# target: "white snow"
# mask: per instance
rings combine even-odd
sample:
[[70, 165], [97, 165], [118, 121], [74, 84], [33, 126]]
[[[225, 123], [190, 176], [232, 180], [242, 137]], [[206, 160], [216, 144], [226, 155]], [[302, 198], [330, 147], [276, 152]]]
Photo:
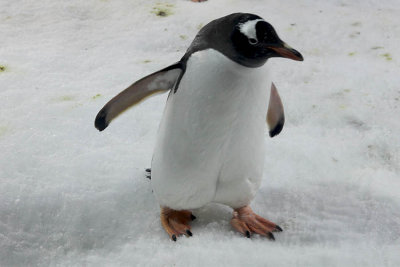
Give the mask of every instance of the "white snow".
[[[215, 0], [199, 3], [184, 0], [158, 1], [89, 0], [85, 1], [0, 1], [0, 149], [0, 266], [83, 266], [396, 266], [400, 266], [400, 74], [400, 27], [399, 23], [400, 7], [397, 0], [263, 1]], [[214, 19], [235, 12], [249, 12], [257, 14], [273, 25], [282, 39], [303, 54], [305, 62], [297, 62], [285, 59], [273, 59], [268, 62], [274, 69], [274, 80], [285, 106], [286, 124], [280, 136], [267, 140], [267, 155], [262, 186], [251, 206], [256, 212], [282, 226], [285, 232], [276, 234], [276, 243], [257, 236], [248, 239], [233, 231], [229, 224], [231, 209], [218, 205], [210, 205], [194, 211], [198, 219], [193, 223], [193, 238], [180, 237], [176, 243], [170, 241], [161, 227], [158, 216], [159, 209], [144, 171], [150, 164], [158, 126], [165, 104], [166, 94], [149, 99], [119, 117], [103, 132], [98, 132], [93, 125], [96, 114], [107, 101], [138, 79], [178, 61], [201, 26]]]

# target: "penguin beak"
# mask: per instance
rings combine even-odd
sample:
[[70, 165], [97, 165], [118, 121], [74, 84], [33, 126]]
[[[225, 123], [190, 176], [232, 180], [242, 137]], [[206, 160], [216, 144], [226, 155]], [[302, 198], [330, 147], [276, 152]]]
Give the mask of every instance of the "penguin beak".
[[279, 56], [286, 58], [287, 58], [298, 61], [303, 61], [303, 56], [296, 50], [291, 47], [285, 43], [282, 43], [282, 46], [268, 46], [268, 48], [276, 52], [278, 55]]

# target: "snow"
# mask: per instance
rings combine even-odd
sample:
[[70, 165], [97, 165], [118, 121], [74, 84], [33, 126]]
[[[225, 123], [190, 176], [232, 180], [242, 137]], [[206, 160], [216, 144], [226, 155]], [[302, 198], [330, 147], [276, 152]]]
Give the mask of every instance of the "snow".
[[[201, 3], [179, 0], [163, 2], [153, 1], [94, 0], [80, 1], [0, 1], [0, 85], [0, 266], [50, 265], [71, 266], [308, 266], [400, 266], [400, 127], [399, 112], [400, 98], [399, 5], [397, 0], [266, 1], [212, 0]], [[169, 240], [161, 227], [158, 216], [159, 209], [144, 171], [150, 164], [158, 126], [167, 94], [153, 97], [120, 116], [103, 132], [98, 132], [93, 125], [96, 114], [107, 101], [139, 78], [174, 63], [181, 57], [200, 27], [213, 19], [238, 11], [258, 14], [273, 25], [282, 39], [304, 55], [304, 63], [275, 58], [268, 62], [273, 68], [275, 82], [285, 107], [286, 124], [281, 134], [273, 139], [267, 137], [267, 155], [262, 185], [252, 205], [254, 211], [284, 227], [284, 232], [275, 235], [276, 243], [257, 236], [250, 239], [244, 238], [230, 228], [231, 209], [221, 205], [210, 205], [194, 211], [198, 219], [193, 223], [193, 238], [180, 237], [176, 243]]]

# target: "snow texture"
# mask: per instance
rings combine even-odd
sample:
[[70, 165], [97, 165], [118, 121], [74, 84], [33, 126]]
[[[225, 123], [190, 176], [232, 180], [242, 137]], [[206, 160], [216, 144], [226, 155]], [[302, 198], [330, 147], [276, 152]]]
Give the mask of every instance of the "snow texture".
[[[0, 149], [0, 266], [297, 266], [400, 266], [400, 74], [400, 7], [397, 0], [264, 1], [210, 0], [199, 4], [184, 0], [167, 1], [79, 0], [63, 1], [14, 1], [0, 0]], [[229, 223], [232, 211], [223, 205], [210, 205], [194, 211], [197, 218], [193, 225], [191, 238], [181, 237], [176, 243], [169, 240], [159, 221], [159, 209], [144, 171], [150, 164], [158, 126], [165, 104], [166, 94], [152, 98], [120, 116], [103, 132], [98, 132], [93, 125], [96, 114], [107, 101], [138, 79], [179, 60], [201, 26], [214, 19], [235, 12], [248, 12], [257, 14], [273, 25], [282, 39], [303, 54], [305, 62], [297, 62], [285, 59], [273, 59], [268, 62], [273, 69], [273, 79], [285, 105], [286, 124], [281, 134], [272, 139], [265, 134], [267, 154], [262, 185], [252, 205], [256, 212], [280, 225], [285, 231], [276, 235], [276, 243], [257, 236], [248, 239], [233, 231]]]

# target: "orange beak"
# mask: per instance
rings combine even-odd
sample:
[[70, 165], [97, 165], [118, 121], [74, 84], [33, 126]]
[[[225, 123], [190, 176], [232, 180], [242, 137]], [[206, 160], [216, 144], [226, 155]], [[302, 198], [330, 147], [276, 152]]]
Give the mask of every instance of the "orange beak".
[[296, 50], [284, 43], [283, 47], [275, 47], [269, 46], [268, 48], [275, 51], [277, 54], [285, 58], [287, 58], [298, 61], [302, 61], [304, 60], [302, 55]]

